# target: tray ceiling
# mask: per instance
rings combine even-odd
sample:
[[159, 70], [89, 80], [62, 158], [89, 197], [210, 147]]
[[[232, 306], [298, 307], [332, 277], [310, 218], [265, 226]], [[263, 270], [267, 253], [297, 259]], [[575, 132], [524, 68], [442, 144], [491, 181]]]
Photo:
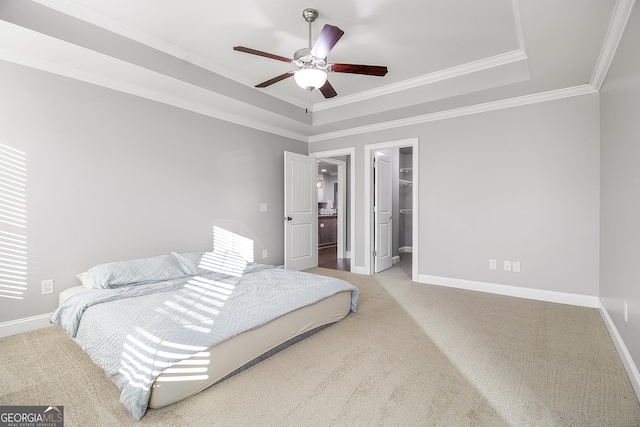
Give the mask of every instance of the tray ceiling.
[[[632, 8], [633, 0], [560, 0], [392, 0], [334, 0], [305, 4], [292, 0], [217, 2], [199, 0], [186, 2], [105, 0], [4, 0], [0, 5], [0, 60], [10, 61], [133, 94], [282, 135], [308, 141], [430, 115], [544, 93], [570, 89], [578, 93], [597, 90], [591, 82], [602, 61], [601, 53], [611, 35], [610, 23], [614, 29], [624, 25], [620, 18]], [[312, 27], [314, 40], [324, 24], [336, 25], [346, 32], [327, 57], [329, 62], [386, 65], [390, 72], [384, 77], [329, 73], [329, 79], [339, 96], [326, 101], [318, 91], [306, 92], [290, 78], [260, 90], [252, 86], [293, 69], [290, 64], [234, 51], [232, 46], [241, 45], [287, 57], [308, 44], [308, 25], [301, 16], [304, 7], [315, 7], [320, 15]]]

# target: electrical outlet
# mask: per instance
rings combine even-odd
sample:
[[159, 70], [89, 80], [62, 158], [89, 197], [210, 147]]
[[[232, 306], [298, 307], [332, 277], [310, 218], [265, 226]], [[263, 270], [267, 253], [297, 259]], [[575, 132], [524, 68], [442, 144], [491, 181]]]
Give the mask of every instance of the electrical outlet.
[[262, 257], [265, 258], [267, 258], [268, 254], [267, 256], [267, 249], [263, 249], [262, 253]]
[[54, 292], [54, 280], [52, 279], [47, 279], [49, 280], [44, 280], [41, 282], [42, 290], [42, 295], [51, 294], [55, 293]]
[[509, 260], [505, 260], [503, 266], [503, 270], [506, 271], [512, 271], [512, 262]]
[[489, 262], [489, 269], [492, 270], [497, 270], [497, 260], [495, 259], [490, 259]]
[[627, 322], [628, 322], [628, 305], [626, 301], [624, 301], [623, 310], [624, 321]]
[[520, 271], [520, 262], [518, 261], [513, 261], [512, 264], [512, 271], [515, 272], [519, 273]]
[[268, 208], [267, 203], [260, 203], [260, 212], [267, 212], [268, 210]]

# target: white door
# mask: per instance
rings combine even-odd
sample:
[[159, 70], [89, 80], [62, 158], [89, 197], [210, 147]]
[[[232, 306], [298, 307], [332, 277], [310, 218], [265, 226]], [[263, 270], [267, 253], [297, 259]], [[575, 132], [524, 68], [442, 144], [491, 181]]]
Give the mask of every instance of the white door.
[[284, 180], [284, 247], [285, 251], [284, 258], [284, 265], [286, 269], [297, 270], [302, 270], [318, 266], [317, 230], [318, 226], [317, 189], [316, 185], [317, 169], [316, 158], [289, 152], [284, 152], [285, 165], [284, 169], [285, 173]]
[[392, 266], [392, 232], [393, 228], [392, 223], [392, 188], [391, 165], [388, 157], [381, 154], [376, 154], [374, 158], [374, 239], [375, 243], [374, 268], [375, 274]]

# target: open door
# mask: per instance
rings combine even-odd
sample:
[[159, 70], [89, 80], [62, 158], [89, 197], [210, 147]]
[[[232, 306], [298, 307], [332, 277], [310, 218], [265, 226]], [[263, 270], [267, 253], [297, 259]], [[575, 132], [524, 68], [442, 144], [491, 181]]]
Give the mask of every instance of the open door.
[[374, 268], [375, 274], [392, 266], [392, 234], [393, 230], [392, 217], [392, 188], [391, 165], [389, 159], [382, 154], [376, 153], [374, 156], [374, 222], [375, 226], [374, 231]]
[[284, 222], [284, 265], [286, 269], [297, 270], [302, 270], [318, 266], [318, 247], [317, 242], [318, 216], [316, 178], [317, 174], [316, 159], [312, 157], [285, 151], [284, 156]]

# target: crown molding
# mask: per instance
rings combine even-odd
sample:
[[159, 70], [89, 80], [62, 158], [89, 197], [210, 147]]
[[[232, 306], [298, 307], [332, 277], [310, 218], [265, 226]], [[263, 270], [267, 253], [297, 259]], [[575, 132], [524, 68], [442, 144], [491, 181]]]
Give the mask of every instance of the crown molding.
[[[382, 130], [395, 128], [518, 106], [598, 92], [601, 87], [614, 56], [636, 0], [616, 0], [609, 27], [590, 84], [497, 101], [348, 129], [308, 136], [307, 131], [297, 132], [288, 130], [286, 125], [272, 125], [260, 120], [250, 119], [239, 114], [231, 114], [211, 106], [207, 107], [155, 90], [137, 87], [131, 82], [121, 81], [116, 78], [97, 74], [56, 61], [46, 60], [4, 49], [0, 50], [0, 59], [51, 72], [157, 101], [258, 130], [305, 142], [315, 142]], [[352, 103], [404, 90], [514, 62], [527, 59], [521, 25], [518, 0], [512, 0], [519, 46], [517, 50], [444, 70], [343, 98], [317, 104], [311, 111], [318, 111]], [[142, 32], [135, 30], [108, 17], [90, 10], [70, 0], [32, 0], [45, 6], [93, 24], [224, 76], [229, 76], [229, 72], [203, 58]], [[313, 128], [309, 128], [309, 133], [313, 133]]]
[[609, 27], [593, 74], [591, 78], [591, 85], [598, 91], [600, 90], [612, 61], [625, 29], [633, 8], [635, 4], [635, 0], [618, 0], [615, 5]]
[[[288, 129], [284, 126], [274, 125], [265, 120], [227, 111], [227, 107], [235, 101], [207, 90], [143, 68], [58, 40], [0, 20], [0, 34], [8, 40], [0, 50], [0, 60], [59, 75], [187, 110], [231, 123], [308, 143], [308, 136]], [[258, 112], [264, 115], [264, 111], [256, 107], [252, 107]], [[242, 104], [243, 108], [247, 108], [247, 104]]]
[[[195, 53], [179, 47], [142, 31], [135, 29], [116, 20], [79, 4], [71, 0], [32, 0], [49, 8], [97, 26], [104, 29], [157, 50], [253, 88], [253, 84], [248, 82], [228, 69]], [[519, 49], [469, 63], [399, 82], [356, 94], [314, 104], [309, 110], [313, 112], [358, 102], [436, 82], [525, 59], [523, 39], [518, 10], [517, 0], [512, 0], [516, 30], [518, 38]], [[306, 108], [304, 102], [298, 99], [270, 94], [274, 97], [302, 108]]]
[[432, 73], [374, 89], [347, 96], [342, 96], [338, 99], [334, 99], [318, 103], [314, 105], [311, 111], [315, 112], [363, 101], [373, 98], [415, 88], [419, 86], [457, 77], [476, 72], [527, 59], [524, 34], [523, 30], [519, 4], [519, 0], [512, 0], [515, 30], [518, 43], [518, 49], [497, 55]]
[[418, 124], [464, 116], [520, 106], [595, 93], [598, 93], [590, 84], [523, 96], [464, 107], [407, 118], [347, 129], [342, 131], [330, 132], [309, 137], [309, 142], [316, 142], [377, 131], [409, 126]]
[[337, 99], [316, 103], [313, 107], [313, 112], [324, 110], [363, 101], [370, 99], [403, 91], [410, 90], [419, 86], [430, 84], [440, 81], [450, 79], [484, 70], [527, 59], [527, 57], [522, 50], [516, 50], [487, 58], [453, 67], [443, 70], [409, 79], [351, 95], [343, 96]]
[[514, 17], [514, 22], [519, 49], [521, 51], [526, 55], [526, 50], [524, 32], [522, 25], [521, 13], [520, 12], [519, 0], [512, 0], [513, 13]]

